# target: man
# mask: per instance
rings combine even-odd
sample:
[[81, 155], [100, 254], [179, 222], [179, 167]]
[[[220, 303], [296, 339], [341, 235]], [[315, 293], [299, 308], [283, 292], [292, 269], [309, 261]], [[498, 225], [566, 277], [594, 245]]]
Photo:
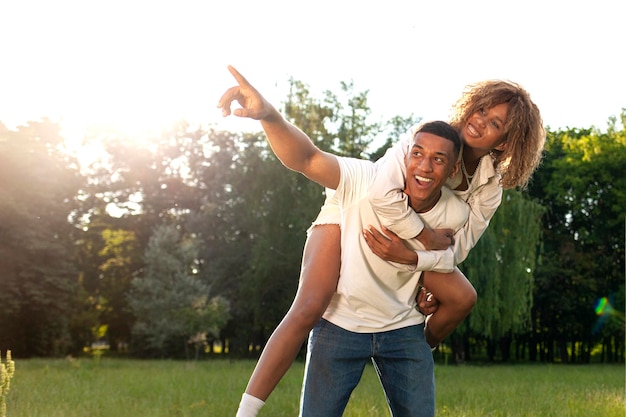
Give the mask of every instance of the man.
[[[218, 105], [226, 116], [231, 113], [230, 104], [236, 100], [243, 107], [234, 111], [235, 115], [260, 120], [271, 147], [283, 164], [325, 187], [336, 190], [334, 197], [342, 207], [341, 232], [341, 270], [337, 291], [319, 324], [313, 329], [309, 342], [300, 416], [341, 416], [353, 389], [357, 385], [367, 361], [373, 359], [393, 416], [434, 416], [434, 379], [432, 355], [423, 335], [424, 316], [414, 307], [421, 274], [403, 268], [398, 268], [373, 254], [367, 245], [361, 231], [369, 225], [381, 229], [380, 223], [368, 200], [368, 191], [376, 173], [376, 166], [371, 162], [348, 158], [341, 158], [318, 149], [303, 132], [288, 122], [233, 68], [228, 67], [239, 85], [228, 90], [222, 97]], [[442, 226], [459, 229], [467, 220], [468, 206], [453, 196], [442, 184], [458, 170], [458, 157], [461, 142], [457, 132], [445, 122], [431, 122], [422, 126], [415, 135], [406, 159], [407, 180], [405, 189], [411, 208], [420, 214], [424, 222], [435, 229]], [[406, 242], [415, 250], [423, 249], [417, 240]]]

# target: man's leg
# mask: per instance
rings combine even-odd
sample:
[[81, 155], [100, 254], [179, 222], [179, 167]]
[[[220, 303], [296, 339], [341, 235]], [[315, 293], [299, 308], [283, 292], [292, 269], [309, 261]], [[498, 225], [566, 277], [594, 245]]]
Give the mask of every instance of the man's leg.
[[374, 363], [384, 390], [393, 417], [433, 417], [435, 410], [434, 364], [432, 354], [429, 346], [425, 341], [423, 333], [424, 325], [412, 326], [392, 331], [374, 334]]
[[352, 392], [361, 378], [364, 368], [371, 355], [371, 334], [363, 334], [350, 332], [322, 319], [311, 332], [308, 348], [300, 408], [300, 417], [341, 417], [344, 411]]

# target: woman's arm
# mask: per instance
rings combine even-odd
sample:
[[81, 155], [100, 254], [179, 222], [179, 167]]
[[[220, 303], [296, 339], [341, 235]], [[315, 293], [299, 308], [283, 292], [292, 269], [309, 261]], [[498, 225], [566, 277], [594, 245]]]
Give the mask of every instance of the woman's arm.
[[[383, 259], [414, 266], [417, 257], [417, 270], [433, 270], [445, 273], [451, 265], [456, 266], [464, 260], [487, 228], [502, 198], [502, 188], [499, 182], [499, 177], [493, 171], [493, 175], [468, 196], [467, 201], [470, 210], [467, 222], [454, 235], [451, 240], [447, 235], [440, 235], [439, 239], [448, 239], [448, 245], [452, 243], [452, 250], [417, 251], [417, 256], [411, 256], [412, 262], [408, 262], [409, 258], [406, 246], [402, 248], [393, 241], [383, 240], [375, 241], [371, 232], [363, 231], [369, 238], [370, 248]], [[410, 209], [405, 201], [407, 197], [402, 191], [404, 184], [404, 149], [409, 149], [406, 141], [405, 145], [399, 143], [389, 150], [382, 159], [373, 186], [370, 190], [370, 202], [380, 218], [383, 225], [403, 239], [408, 239], [419, 227], [423, 228], [418, 238], [428, 250], [433, 248], [424, 242], [424, 236], [429, 233], [433, 234], [441, 230], [432, 231], [422, 223], [417, 213]], [[404, 226], [408, 227], [409, 233], [397, 229]], [[392, 251], [399, 251], [395, 255], [391, 255]], [[377, 242], [377, 248], [372, 245]]]
[[377, 161], [377, 174], [374, 181], [369, 190], [369, 201], [384, 226], [399, 236], [403, 239], [417, 238], [427, 250], [444, 250], [453, 244], [452, 238], [454, 231], [450, 229], [431, 229], [424, 224], [419, 216], [408, 205], [408, 198], [404, 192], [406, 169], [405, 160], [411, 140], [405, 137], [386, 152], [384, 156]]
[[487, 228], [494, 214], [501, 203], [503, 191], [499, 181], [499, 176], [497, 175], [489, 179], [489, 181], [470, 194], [467, 202], [470, 209], [468, 220], [464, 226], [455, 233], [454, 238], [454, 262], [457, 266], [466, 259], [471, 249], [475, 246], [482, 235]]
[[385, 155], [376, 162], [377, 168], [377, 173], [373, 182], [370, 187], [368, 197], [371, 205], [385, 227], [392, 231], [404, 240], [414, 238], [422, 232], [424, 225], [420, 218], [408, 205], [407, 201], [408, 197], [404, 194], [406, 170], [405, 160], [410, 140], [404, 138], [386, 151]]

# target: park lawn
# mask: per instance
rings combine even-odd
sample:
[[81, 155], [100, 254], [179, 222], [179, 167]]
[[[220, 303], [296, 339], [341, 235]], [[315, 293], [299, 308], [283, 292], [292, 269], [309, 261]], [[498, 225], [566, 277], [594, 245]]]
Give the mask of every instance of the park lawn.
[[[183, 416], [232, 417], [255, 363], [248, 360], [228, 360], [218, 359], [198, 362], [116, 359], [104, 357], [100, 359], [91, 358], [46, 360], [42, 359], [16, 360], [16, 371], [8, 398], [7, 417], [176, 417]], [[437, 416], [474, 417], [521, 417], [581, 416], [625, 417], [625, 380], [624, 365], [498, 365], [436, 366], [437, 394]], [[344, 415], [348, 417], [390, 416], [373, 367], [368, 366], [361, 382], [355, 391]], [[303, 367], [302, 362], [296, 362], [260, 413], [259, 417], [297, 416], [298, 403]]]

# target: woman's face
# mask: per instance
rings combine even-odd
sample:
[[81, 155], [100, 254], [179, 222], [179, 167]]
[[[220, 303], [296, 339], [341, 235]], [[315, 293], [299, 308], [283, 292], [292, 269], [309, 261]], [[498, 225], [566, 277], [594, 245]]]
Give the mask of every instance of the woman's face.
[[468, 120], [460, 132], [465, 146], [470, 148], [475, 151], [479, 151], [480, 154], [485, 154], [494, 149], [502, 150], [504, 147], [504, 128], [507, 118], [509, 107], [508, 103], [502, 103], [488, 109], [482, 109], [474, 113]]

